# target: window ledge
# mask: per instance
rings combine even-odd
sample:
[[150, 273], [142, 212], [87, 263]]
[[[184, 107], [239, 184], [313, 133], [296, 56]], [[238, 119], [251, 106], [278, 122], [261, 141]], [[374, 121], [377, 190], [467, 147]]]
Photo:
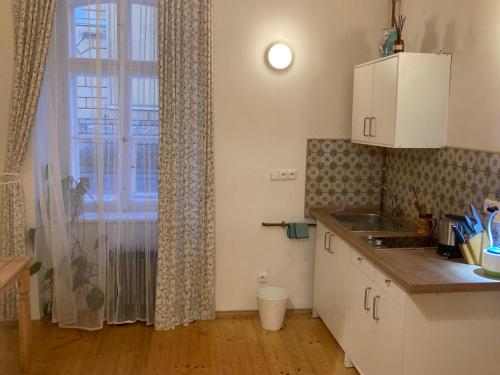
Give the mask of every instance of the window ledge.
[[80, 216], [79, 219], [88, 223], [93, 223], [97, 222], [103, 218], [107, 222], [131, 221], [146, 222], [157, 222], [158, 218], [157, 212], [105, 212], [102, 214], [95, 212], [86, 212], [84, 216]]

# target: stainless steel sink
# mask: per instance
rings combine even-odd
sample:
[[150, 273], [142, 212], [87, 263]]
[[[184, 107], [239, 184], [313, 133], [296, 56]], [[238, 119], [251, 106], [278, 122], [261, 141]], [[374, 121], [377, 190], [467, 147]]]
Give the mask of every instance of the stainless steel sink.
[[392, 231], [401, 232], [410, 231], [411, 229], [393, 219], [378, 213], [355, 213], [339, 212], [329, 214], [344, 226], [351, 231]]
[[368, 235], [370, 236], [360, 238], [364, 241], [374, 249], [377, 250], [423, 250], [431, 248], [435, 248], [437, 246], [437, 242], [434, 238], [430, 237], [416, 237], [418, 236], [410, 237], [405, 236], [399, 237], [392, 237], [376, 236]]

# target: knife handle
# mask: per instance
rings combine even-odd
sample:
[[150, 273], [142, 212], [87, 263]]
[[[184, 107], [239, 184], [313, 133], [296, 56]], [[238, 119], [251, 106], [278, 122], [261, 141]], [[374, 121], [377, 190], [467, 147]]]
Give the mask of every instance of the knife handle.
[[456, 225], [452, 225], [452, 229], [459, 242], [462, 244], [465, 244], [465, 238], [463, 234], [460, 230]]

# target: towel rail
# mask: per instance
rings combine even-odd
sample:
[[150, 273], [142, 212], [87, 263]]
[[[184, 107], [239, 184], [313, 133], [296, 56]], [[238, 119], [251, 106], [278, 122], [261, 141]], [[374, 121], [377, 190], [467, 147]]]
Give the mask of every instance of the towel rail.
[[[276, 227], [278, 226], [284, 228], [290, 223], [283, 221], [280, 223], [276, 223], [262, 222], [262, 226], [269, 227]], [[314, 223], [308, 223], [307, 222], [308, 226], [312, 226], [313, 227], [317, 225]]]

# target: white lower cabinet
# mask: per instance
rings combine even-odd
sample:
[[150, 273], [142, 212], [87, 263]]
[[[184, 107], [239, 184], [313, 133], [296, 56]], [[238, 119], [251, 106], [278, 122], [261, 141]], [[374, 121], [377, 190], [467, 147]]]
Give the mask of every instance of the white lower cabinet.
[[315, 258], [313, 308], [315, 312], [323, 321], [342, 348], [345, 348], [346, 315], [347, 303], [348, 267], [345, 267], [348, 263], [350, 247], [347, 243], [320, 223], [317, 224], [317, 230]]
[[[387, 288], [399, 288], [388, 278], [375, 268], [373, 273], [368, 275], [363, 271], [370, 268], [371, 263], [356, 252], [355, 256], [351, 258], [348, 300], [347, 351], [349, 358], [360, 372], [365, 375], [400, 375], [402, 370], [404, 322], [404, 308], [391, 294], [396, 294], [400, 291], [388, 292]], [[379, 280], [383, 280], [384, 285], [380, 285]]]
[[317, 222], [315, 255], [314, 276], [313, 308], [316, 314], [320, 316], [325, 321], [328, 315], [328, 296], [330, 292], [330, 284], [328, 279], [330, 274], [327, 271], [327, 264], [330, 257], [327, 248], [327, 242], [331, 233], [325, 226]]
[[365, 274], [358, 270], [355, 266], [350, 265], [350, 277], [348, 297], [348, 317], [346, 350], [351, 361], [362, 374], [369, 374], [372, 342], [372, 311], [371, 298], [373, 294], [373, 283]]
[[497, 352], [500, 344], [500, 291], [446, 293], [409, 294], [370, 261], [325, 226], [318, 221], [315, 258], [313, 308], [345, 351], [347, 357], [362, 375], [500, 375], [500, 363]]
[[373, 308], [375, 319], [372, 325], [373, 327], [371, 343], [371, 366], [369, 374], [382, 375], [400, 375], [402, 372], [403, 348], [404, 328], [404, 308], [380, 288], [376, 287], [374, 291], [374, 303]]

